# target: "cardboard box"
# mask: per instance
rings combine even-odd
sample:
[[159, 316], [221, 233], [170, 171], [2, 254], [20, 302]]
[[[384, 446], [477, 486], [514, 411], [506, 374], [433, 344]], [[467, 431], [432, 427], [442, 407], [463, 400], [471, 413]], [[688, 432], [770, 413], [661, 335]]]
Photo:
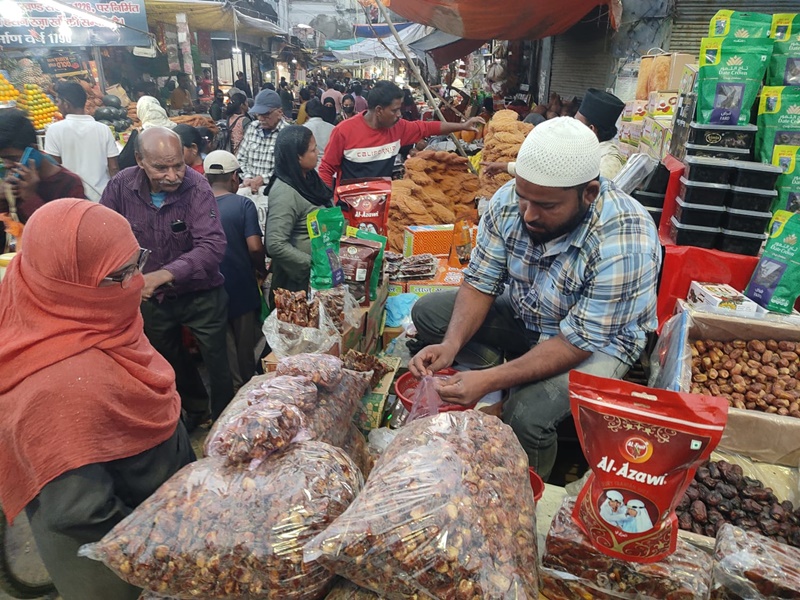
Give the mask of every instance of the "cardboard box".
[[459, 287], [463, 281], [464, 275], [463, 269], [448, 266], [447, 259], [440, 259], [436, 275], [434, 278], [426, 280], [415, 280], [407, 282], [407, 292], [422, 296], [438, 291], [444, 291], [455, 287]]
[[646, 146], [639, 152], [645, 152], [654, 158], [660, 160], [663, 154], [663, 149], [667, 130], [669, 123], [662, 120], [651, 117], [645, 117], [643, 124], [642, 136], [640, 144]]
[[654, 91], [650, 92], [646, 110], [646, 115], [656, 118], [661, 118], [670, 117], [674, 114], [676, 105], [678, 101], [678, 91]]
[[383, 320], [383, 316], [388, 296], [388, 282], [384, 282], [378, 289], [377, 298], [371, 305], [365, 314], [365, 322], [362, 337], [357, 348], [360, 352], [371, 353], [376, 351], [378, 346], [380, 334], [380, 330]]
[[388, 327], [384, 326], [381, 337], [382, 343], [382, 348], [385, 350], [393, 340], [400, 336], [403, 333], [404, 329], [403, 327]]
[[[428, 253], [438, 256], [449, 256], [453, 240], [453, 234], [454, 224], [444, 225], [425, 225], [407, 226], [404, 233], [404, 245], [403, 252], [404, 256], [409, 256]], [[472, 226], [472, 242], [474, 247], [477, 235], [477, 226]]]
[[684, 67], [688, 64], [694, 64], [698, 62], [696, 56], [688, 54], [673, 53], [654, 56], [652, 68], [649, 71], [649, 77], [647, 87], [648, 96], [651, 91], [667, 90], [678, 90], [680, 86], [684, 73]]
[[687, 296], [687, 302], [691, 305], [726, 310], [740, 314], [754, 314], [758, 312], [759, 306], [730, 285], [692, 281]]
[[[689, 391], [691, 384], [691, 360], [686, 354], [689, 342], [699, 339], [727, 342], [737, 339], [748, 341], [756, 339], [800, 342], [800, 326], [790, 326], [783, 322], [774, 322], [762, 318], [733, 313], [725, 315], [689, 310], [669, 321], [670, 327], [664, 327], [659, 345], [653, 353], [654, 361], [658, 358], [661, 367], [653, 387]], [[758, 461], [794, 467], [800, 464], [800, 418], [763, 413], [759, 411], [730, 408], [727, 423], [719, 449], [732, 453], [746, 455]], [[683, 319], [688, 319], [684, 326]]]
[[394, 282], [388, 282], [388, 297], [396, 296], [401, 294], [406, 293], [406, 283], [402, 281], [398, 281]]
[[670, 126], [666, 128], [664, 137], [664, 141], [662, 145], [660, 159], [663, 159], [669, 152], [671, 146], [673, 134], [673, 128]]
[[680, 81], [678, 88], [678, 95], [685, 95], [692, 93], [696, 93], [697, 78], [699, 69], [699, 64], [686, 64], [684, 66]]
[[638, 153], [638, 147], [632, 145], [627, 143], [619, 143], [618, 146], [620, 153], [624, 158], [628, 159], [634, 154]]
[[382, 357], [381, 360], [393, 369], [383, 377], [377, 387], [364, 395], [361, 400], [361, 406], [356, 415], [356, 422], [360, 429], [365, 432], [380, 427], [386, 403], [387, 398], [393, 391], [394, 380], [401, 363], [400, 357]]
[[626, 103], [622, 114], [622, 121], [633, 122], [642, 121], [646, 114], [647, 100], [633, 100]]

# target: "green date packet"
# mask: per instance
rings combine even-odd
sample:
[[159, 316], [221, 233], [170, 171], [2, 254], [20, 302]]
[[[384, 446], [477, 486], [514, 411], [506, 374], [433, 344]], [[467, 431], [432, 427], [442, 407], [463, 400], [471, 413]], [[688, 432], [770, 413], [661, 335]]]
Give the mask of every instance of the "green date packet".
[[764, 251], [745, 291], [745, 295], [767, 310], [785, 314], [790, 314], [800, 293], [800, 214], [795, 214], [784, 211], [777, 211], [769, 225], [769, 236]]
[[774, 41], [774, 48], [766, 78], [766, 86], [800, 86], [800, 13], [773, 14], [773, 19], [770, 36]]
[[340, 243], [345, 227], [345, 220], [341, 208], [336, 207], [313, 210], [307, 217], [307, 224], [311, 245], [310, 285], [312, 289], [319, 290], [331, 289], [344, 283], [344, 277], [339, 257]]
[[756, 136], [755, 149], [756, 159], [761, 162], [772, 163], [774, 149], [775, 145], [792, 146], [800, 146], [800, 87], [784, 86], [766, 86], [762, 89], [758, 112], [758, 132]]

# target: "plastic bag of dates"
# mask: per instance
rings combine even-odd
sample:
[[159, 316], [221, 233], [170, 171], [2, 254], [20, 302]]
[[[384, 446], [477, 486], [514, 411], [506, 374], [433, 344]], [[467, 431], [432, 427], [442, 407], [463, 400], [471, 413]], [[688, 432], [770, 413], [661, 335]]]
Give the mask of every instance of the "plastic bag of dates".
[[331, 355], [306, 353], [279, 360], [276, 371], [278, 375], [299, 376], [307, 377], [320, 388], [331, 390], [338, 385], [342, 378], [342, 371], [343, 365], [341, 359]]
[[80, 554], [103, 562], [125, 581], [155, 593], [185, 599], [256, 599], [307, 600], [323, 598], [334, 575], [317, 563], [302, 561], [302, 549], [305, 543], [333, 522], [355, 498], [364, 483], [360, 472], [342, 450], [315, 440], [291, 445], [286, 451], [272, 455], [252, 471], [226, 464], [221, 457], [206, 458], [184, 467], [99, 542], [81, 547]]
[[[275, 310], [269, 314], [263, 325], [262, 330], [270, 347], [277, 357], [281, 358], [305, 353], [327, 352], [340, 341], [340, 334], [333, 321], [328, 315], [323, 305], [317, 300], [312, 300], [311, 304], [306, 305], [305, 311], [297, 309], [290, 317], [288, 312], [302, 305], [298, 299], [286, 309], [280, 312]], [[304, 297], [305, 292], [298, 293]], [[290, 321], [281, 320], [281, 317]]]
[[575, 598], [648, 600], [652, 599], [689, 600], [707, 597], [710, 589], [712, 560], [709, 554], [695, 548], [683, 540], [678, 540], [675, 552], [658, 562], [638, 563], [610, 556], [596, 549], [589, 537], [585, 535], [572, 516], [576, 499], [567, 496], [554, 518], [547, 536], [542, 564], [546, 568], [540, 573], [543, 594], [550, 600], [571, 600]]
[[215, 432], [206, 439], [205, 452], [207, 456], [226, 456], [230, 463], [247, 464], [254, 468], [269, 455], [286, 448], [289, 444], [309, 437], [304, 429], [305, 421], [303, 414], [297, 407], [277, 400], [268, 400], [245, 408], [224, 427], [214, 426]]
[[306, 412], [306, 427], [313, 438], [343, 448], [350, 434], [349, 426], [352, 422], [358, 408], [361, 399], [368, 389], [369, 383], [373, 372], [360, 373], [343, 369], [341, 378], [336, 386], [330, 390], [320, 389], [317, 404], [311, 411]]
[[339, 578], [329, 593], [324, 600], [382, 600], [381, 596], [373, 592], [360, 587], [353, 583], [345, 579]]
[[768, 539], [756, 533], [752, 533], [731, 525], [725, 525], [718, 533], [714, 556], [713, 579], [711, 600], [735, 600], [800, 599], [800, 550]]
[[343, 450], [348, 454], [360, 470], [365, 480], [366, 480], [375, 464], [368, 448], [366, 439], [356, 425], [351, 423], [348, 430], [348, 435], [342, 447]]
[[362, 493], [342, 516], [305, 547], [304, 560], [318, 561], [349, 580], [393, 600], [419, 596], [437, 599], [537, 599], [538, 595], [536, 530], [533, 494], [529, 483], [528, 460], [512, 430], [498, 419], [477, 411], [444, 413], [403, 426], [377, 462]]
[[578, 496], [573, 515], [597, 549], [615, 557], [640, 562], [655, 562], [663, 559], [676, 549], [678, 530], [675, 509], [700, 463], [708, 458], [720, 440], [727, 417], [728, 402], [723, 398], [693, 395], [649, 388], [622, 381], [604, 378], [572, 371], [569, 384], [571, 406], [580, 442], [592, 472]]

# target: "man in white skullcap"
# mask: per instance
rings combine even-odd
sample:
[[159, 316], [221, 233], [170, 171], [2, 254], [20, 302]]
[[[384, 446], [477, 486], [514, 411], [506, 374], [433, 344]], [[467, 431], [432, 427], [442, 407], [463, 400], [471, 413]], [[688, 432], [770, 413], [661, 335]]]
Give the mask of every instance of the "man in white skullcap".
[[411, 311], [420, 344], [429, 344], [412, 359], [409, 369], [418, 377], [449, 367], [457, 360], [460, 366], [474, 369], [460, 372], [438, 385], [443, 400], [470, 406], [490, 392], [509, 390], [502, 411], [502, 419], [513, 428], [531, 463], [546, 481], [556, 458], [556, 426], [569, 415], [568, 374], [571, 369], [612, 378], [621, 378], [644, 351], [646, 332], [656, 329], [656, 285], [661, 256], [655, 225], [644, 208], [605, 179], [600, 182], [600, 151], [597, 136], [577, 119], [562, 117], [540, 124], [529, 134], [518, 153], [516, 177], [498, 190], [480, 224], [477, 242], [460, 289], [423, 296]]
[[621, 522], [629, 518], [624, 505], [624, 500], [622, 494], [614, 489], [605, 493], [606, 497], [599, 509], [600, 515], [605, 521], [613, 525], [619, 526]]

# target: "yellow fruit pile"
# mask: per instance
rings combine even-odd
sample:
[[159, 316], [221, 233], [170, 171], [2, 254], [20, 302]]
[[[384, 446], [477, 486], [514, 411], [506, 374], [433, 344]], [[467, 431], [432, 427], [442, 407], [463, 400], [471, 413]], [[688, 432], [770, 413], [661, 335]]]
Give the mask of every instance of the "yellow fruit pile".
[[16, 99], [19, 95], [18, 90], [0, 73], [0, 103], [7, 103]]
[[26, 112], [37, 130], [42, 129], [56, 118], [61, 117], [57, 108], [49, 98], [48, 99], [38, 86], [34, 84], [24, 84], [24, 91], [19, 97], [17, 101], [18, 108]]

